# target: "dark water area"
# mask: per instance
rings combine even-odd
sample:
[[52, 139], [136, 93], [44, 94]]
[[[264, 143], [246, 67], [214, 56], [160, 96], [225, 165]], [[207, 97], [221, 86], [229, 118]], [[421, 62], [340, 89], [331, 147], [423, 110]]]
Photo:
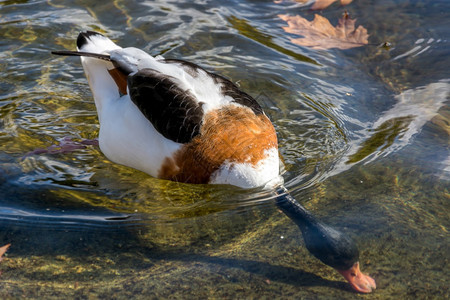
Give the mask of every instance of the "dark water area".
[[[256, 299], [269, 297], [287, 299], [449, 299], [449, 205], [450, 195], [449, 118], [450, 65], [449, 61], [450, 1], [372, 1], [356, 0], [344, 7], [337, 2], [322, 11], [311, 11], [311, 2], [273, 1], [19, 1], [0, 1], [0, 159], [0, 246], [12, 243], [0, 266], [0, 298], [5, 299], [28, 298], [195, 298]], [[97, 137], [99, 128], [95, 106], [79, 59], [51, 56], [50, 50], [75, 50], [75, 38], [82, 30], [96, 30], [110, 37], [119, 45], [141, 48], [153, 55], [189, 60], [230, 79], [259, 101], [276, 127], [284, 167], [282, 171], [286, 186], [300, 203], [327, 223], [349, 234], [359, 245], [361, 268], [376, 280], [378, 290], [368, 295], [355, 294], [339, 274], [310, 255], [296, 226], [278, 210], [270, 193], [259, 189], [243, 190], [229, 186], [188, 185], [156, 179], [140, 172], [110, 162], [95, 145], [81, 143]], [[287, 24], [279, 15], [301, 16], [311, 21], [316, 13], [327, 18], [334, 27], [345, 11], [369, 32], [368, 45], [345, 50], [336, 49], [318, 50], [292, 43], [298, 36], [284, 30]], [[62, 153], [53, 150], [63, 143], [74, 145], [74, 151]]]

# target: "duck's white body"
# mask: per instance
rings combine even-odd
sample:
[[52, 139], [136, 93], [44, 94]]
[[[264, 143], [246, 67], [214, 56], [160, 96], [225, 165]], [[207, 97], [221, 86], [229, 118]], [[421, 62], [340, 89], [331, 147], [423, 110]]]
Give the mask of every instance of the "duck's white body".
[[158, 176], [157, 172], [165, 158], [174, 154], [181, 146], [181, 144], [165, 138], [155, 130], [153, 126], [142, 114], [130, 99], [128, 95], [124, 95], [115, 99], [113, 103], [108, 103], [103, 105], [100, 120], [99, 145], [101, 150], [110, 160], [142, 171], [149, 174], [154, 177]]
[[[100, 124], [99, 144], [102, 151], [110, 160], [145, 172], [155, 177], [198, 183], [230, 184], [245, 188], [272, 185], [281, 181], [279, 174], [279, 159], [276, 138], [273, 128], [266, 116], [262, 113], [255, 114], [252, 108], [237, 102], [233, 95], [243, 96], [236, 93], [234, 84], [231, 91], [224, 92], [224, 87], [230, 88], [230, 82], [199, 67], [182, 61], [166, 60], [160, 56], [155, 58], [136, 48], [121, 48], [107, 38], [97, 33], [81, 33], [77, 43], [79, 52], [84, 52], [109, 55], [110, 61], [89, 57], [80, 57], [93, 94]], [[164, 123], [168, 120], [158, 120], [158, 116], [147, 117], [137, 103], [145, 106], [155, 100], [150, 99], [159, 83], [153, 79], [152, 91], [147, 101], [145, 94], [137, 100], [130, 97], [130, 77], [148, 70], [150, 75], [161, 76], [162, 85], [166, 77], [172, 84], [167, 86], [168, 90], [175, 90], [174, 95], [169, 95], [162, 101], [178, 101], [181, 107], [189, 101], [196, 101], [202, 115], [195, 140], [210, 134], [211, 139], [202, 141], [206, 146], [197, 145], [195, 150], [188, 150], [191, 141], [173, 139], [164, 135], [156, 129], [151, 120]], [[127, 79], [126, 94], [121, 93], [118, 80], [111, 75], [112, 70], [118, 70]], [[212, 168], [204, 166], [207, 178], [194, 179], [203, 168], [194, 170], [193, 174], [187, 174], [192, 166], [216, 164]], [[185, 155], [207, 157], [191, 164], [191, 167], [185, 167], [182, 175], [177, 173], [188, 159]], [[240, 136], [233, 137], [234, 132], [225, 132], [226, 139], [217, 141], [221, 130], [241, 132]], [[213, 158], [207, 151], [219, 153], [223, 147], [231, 148]], [[135, 89], [139, 97], [147, 87], [144, 81], [144, 88]], [[191, 112], [187, 109], [180, 112], [188, 117]], [[235, 118], [228, 116], [236, 111], [240, 112]], [[216, 120], [225, 113], [226, 121]], [[179, 118], [176, 114], [172, 115], [169, 108], [170, 118]], [[190, 95], [189, 99], [184, 100], [186, 93]], [[255, 152], [257, 147], [262, 147], [261, 151]], [[178, 121], [181, 128], [185, 122]], [[140, 79], [146, 80], [145, 73]], [[243, 153], [235, 154], [246, 150], [248, 154]], [[263, 131], [272, 131], [267, 135]], [[255, 140], [246, 142], [247, 138]], [[249, 120], [243, 121], [248, 115]]]

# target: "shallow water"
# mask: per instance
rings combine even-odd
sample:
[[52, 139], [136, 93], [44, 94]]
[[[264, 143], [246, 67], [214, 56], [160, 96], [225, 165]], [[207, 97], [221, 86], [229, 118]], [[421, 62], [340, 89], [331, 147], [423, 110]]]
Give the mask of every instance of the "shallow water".
[[338, 274], [312, 257], [305, 248], [298, 229], [276, 207], [270, 195], [257, 189], [248, 191], [226, 186], [187, 185], [159, 180], [107, 160], [95, 145], [85, 145], [69, 153], [35, 152], [71, 140], [78, 142], [98, 136], [98, 125], [94, 103], [78, 59], [50, 56], [50, 50], [74, 49], [76, 36], [81, 30], [96, 30], [108, 35], [121, 45], [140, 47], [154, 55], [190, 60], [231, 79], [259, 101], [275, 125], [284, 162], [283, 176], [287, 187], [300, 202], [326, 222], [346, 232], [356, 240], [360, 248], [362, 269], [377, 280], [377, 290], [364, 298], [387, 299], [448, 298], [449, 261], [449, 116], [450, 67], [449, 58], [449, 1], [355, 1], [344, 8], [336, 4], [318, 13], [335, 23], [345, 10], [369, 31], [369, 45], [347, 50], [315, 50], [293, 44], [294, 35], [284, 32], [280, 14], [300, 15], [312, 21], [311, 5], [288, 1], [117, 1], [110, 2], [74, 1], [10, 1], [0, 1], [0, 69], [3, 75], [0, 81], [0, 244], [13, 244], [0, 265], [0, 294], [2, 298], [32, 297], [126, 298], [130, 297], [229, 298], [358, 298]]

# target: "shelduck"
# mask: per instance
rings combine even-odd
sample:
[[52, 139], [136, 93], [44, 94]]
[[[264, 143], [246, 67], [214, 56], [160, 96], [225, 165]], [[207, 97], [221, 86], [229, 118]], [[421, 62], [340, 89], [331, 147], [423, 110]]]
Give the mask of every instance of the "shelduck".
[[159, 178], [195, 184], [228, 184], [244, 188], [261, 187], [274, 190], [278, 207], [297, 224], [302, 232], [307, 249], [316, 257], [342, 274], [357, 292], [367, 293], [376, 288], [375, 281], [360, 271], [358, 262], [359, 252], [353, 241], [346, 235], [320, 222], [293, 198], [282, 185], [282, 179], [279, 173], [279, 158], [277, 138], [273, 125], [255, 99], [241, 90], [228, 79], [208, 71], [193, 63], [177, 59], [166, 59], [161, 56], [153, 57], [138, 48], [122, 48], [100, 33], [89, 31], [78, 34], [77, 51], [52, 51], [55, 55], [81, 56], [81, 61], [93, 94], [100, 124], [99, 141], [100, 149], [111, 161], [137, 169]]

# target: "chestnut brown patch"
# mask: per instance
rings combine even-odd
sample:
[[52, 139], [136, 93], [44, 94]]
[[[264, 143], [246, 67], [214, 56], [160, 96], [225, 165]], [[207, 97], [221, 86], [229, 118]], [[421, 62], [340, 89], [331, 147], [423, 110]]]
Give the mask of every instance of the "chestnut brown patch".
[[158, 177], [181, 182], [194, 183], [208, 183], [213, 172], [219, 169], [224, 162], [245, 163], [256, 165], [261, 159], [265, 158], [264, 151], [273, 148], [277, 148], [277, 139], [275, 130], [269, 119], [263, 114], [256, 115], [250, 108], [235, 105], [231, 105], [208, 113], [204, 118], [199, 134], [175, 153], [172, 158], [166, 158], [159, 172]]
[[127, 93], [127, 75], [122, 72], [118, 69], [116, 68], [112, 68], [114, 69], [109, 69], [108, 72], [115, 82], [121, 95], [126, 95]]

